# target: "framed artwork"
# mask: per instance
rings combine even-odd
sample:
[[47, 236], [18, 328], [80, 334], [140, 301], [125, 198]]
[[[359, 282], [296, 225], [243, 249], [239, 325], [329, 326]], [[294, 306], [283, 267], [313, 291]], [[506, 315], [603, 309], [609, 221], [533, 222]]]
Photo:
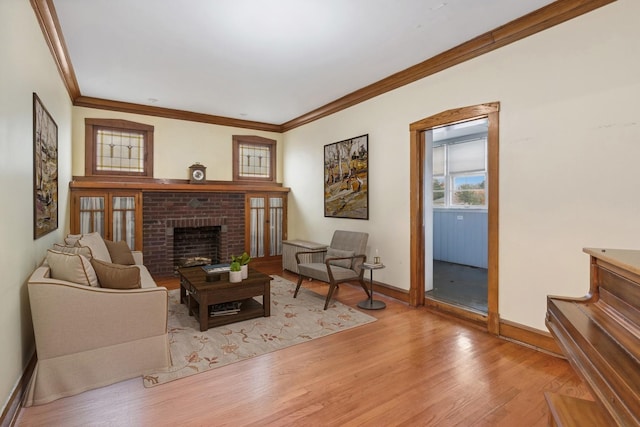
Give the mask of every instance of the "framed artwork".
[[324, 146], [324, 217], [363, 219], [368, 220], [368, 135], [360, 136], [330, 144]]
[[34, 151], [34, 239], [37, 239], [57, 229], [58, 225], [58, 129], [56, 123], [43, 105], [37, 94], [33, 92], [33, 129]]

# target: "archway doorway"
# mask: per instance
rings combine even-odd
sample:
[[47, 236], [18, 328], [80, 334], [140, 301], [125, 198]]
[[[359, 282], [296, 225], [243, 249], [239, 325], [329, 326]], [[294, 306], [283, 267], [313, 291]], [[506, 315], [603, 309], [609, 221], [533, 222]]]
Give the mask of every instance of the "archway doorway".
[[[446, 111], [410, 124], [410, 229], [411, 234], [410, 247], [412, 262], [409, 301], [411, 305], [428, 305], [486, 325], [489, 332], [499, 334], [498, 291], [498, 266], [499, 164], [499, 102], [465, 107]], [[432, 255], [432, 228], [431, 211], [425, 212], [426, 195], [431, 185], [431, 171], [425, 171], [425, 164], [431, 161], [430, 155], [427, 151], [425, 137], [431, 129], [486, 117], [488, 121], [487, 142], [487, 206], [488, 213], [487, 314], [480, 314], [441, 302], [425, 299], [426, 259]]]

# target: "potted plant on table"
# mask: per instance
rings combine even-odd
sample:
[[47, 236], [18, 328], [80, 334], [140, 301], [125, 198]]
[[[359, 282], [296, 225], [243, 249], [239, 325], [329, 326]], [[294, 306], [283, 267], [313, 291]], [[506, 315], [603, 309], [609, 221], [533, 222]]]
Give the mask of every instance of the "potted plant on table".
[[237, 261], [240, 265], [242, 274], [242, 279], [246, 279], [248, 276], [248, 264], [251, 260], [251, 258], [246, 251], [240, 256], [236, 257], [232, 255], [232, 263]]
[[237, 261], [232, 258], [232, 262], [230, 263], [229, 282], [236, 283], [241, 281], [242, 279], [241, 264]]

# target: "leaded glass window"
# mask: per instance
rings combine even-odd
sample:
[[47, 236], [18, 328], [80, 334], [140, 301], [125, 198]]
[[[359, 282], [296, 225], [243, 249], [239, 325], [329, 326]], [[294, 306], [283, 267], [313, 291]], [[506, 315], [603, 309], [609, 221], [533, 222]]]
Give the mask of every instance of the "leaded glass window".
[[154, 127], [146, 124], [114, 119], [87, 119], [85, 121], [85, 176], [106, 175], [135, 176], [153, 177], [153, 135]]
[[258, 136], [233, 136], [233, 173], [234, 181], [257, 181], [276, 182], [276, 141]]

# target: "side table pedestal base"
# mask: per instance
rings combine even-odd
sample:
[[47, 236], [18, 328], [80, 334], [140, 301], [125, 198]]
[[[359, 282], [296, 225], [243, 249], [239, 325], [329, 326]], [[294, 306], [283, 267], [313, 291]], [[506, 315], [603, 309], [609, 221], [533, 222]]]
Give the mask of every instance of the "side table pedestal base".
[[358, 303], [357, 306], [360, 308], [370, 310], [375, 310], [382, 309], [386, 308], [386, 304], [384, 302], [376, 300], [371, 300], [367, 299]]

